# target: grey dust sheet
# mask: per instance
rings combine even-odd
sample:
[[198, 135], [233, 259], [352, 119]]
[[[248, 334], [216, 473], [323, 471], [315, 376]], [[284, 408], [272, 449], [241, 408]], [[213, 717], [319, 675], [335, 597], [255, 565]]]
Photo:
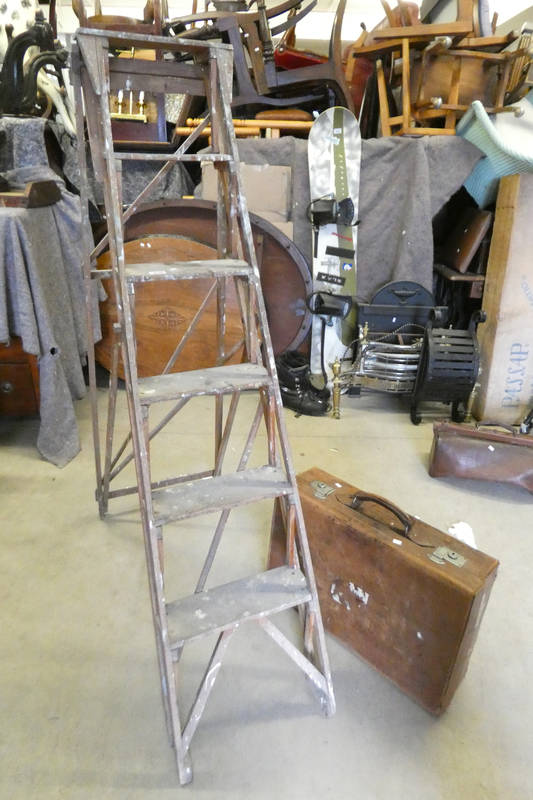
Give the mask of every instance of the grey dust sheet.
[[[462, 184], [483, 154], [469, 142], [454, 136], [430, 136], [417, 138], [387, 138], [363, 140], [361, 170], [359, 209], [357, 298], [368, 302], [377, 290], [389, 281], [413, 280], [432, 291], [433, 259], [432, 218]], [[295, 243], [311, 264], [311, 227], [307, 217], [309, 201], [309, 186], [307, 152], [307, 141], [287, 136], [280, 139], [244, 140], [238, 142], [240, 157], [243, 163], [292, 166], [292, 217]]]
[[[84, 396], [86, 392], [82, 366], [87, 350], [85, 299], [81, 264], [82, 242], [79, 198], [66, 191], [62, 182], [58, 181], [62, 189], [61, 200], [53, 206], [33, 209], [0, 208], [0, 342], [8, 342], [11, 335], [21, 336], [24, 351], [38, 356], [40, 384], [40, 427], [36, 446], [43, 457], [60, 467], [65, 465], [81, 450], [73, 401]], [[49, 168], [32, 166], [2, 173], [13, 183], [22, 186], [29, 180], [59, 179]]]

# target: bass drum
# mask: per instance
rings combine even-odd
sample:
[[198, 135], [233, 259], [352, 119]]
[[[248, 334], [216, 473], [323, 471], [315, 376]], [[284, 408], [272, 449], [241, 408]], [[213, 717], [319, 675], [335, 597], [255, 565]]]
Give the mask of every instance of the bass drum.
[[[311, 315], [306, 304], [306, 298], [312, 291], [312, 283], [307, 262], [293, 242], [267, 221], [254, 214], [250, 214], [252, 229], [274, 353], [301, 348], [311, 327]], [[217, 212], [215, 203], [201, 200], [165, 200], [154, 203], [142, 205], [125, 225], [125, 263], [171, 262], [217, 258], [216, 233]], [[161, 373], [181, 338], [191, 323], [212, 282], [205, 280], [137, 284], [135, 295], [135, 311], [138, 373], [142, 377]], [[204, 368], [216, 364], [216, 296], [215, 292], [172, 371]], [[116, 308], [111, 280], [104, 280], [103, 285], [109, 297], [101, 306], [102, 340], [96, 345], [96, 359], [103, 367], [110, 368]], [[228, 281], [226, 291], [226, 352], [237, 349], [228, 363], [237, 363], [242, 359], [243, 347], [237, 347], [242, 338], [242, 325], [233, 281]], [[103, 252], [97, 260], [98, 269], [109, 268], [110, 252]]]

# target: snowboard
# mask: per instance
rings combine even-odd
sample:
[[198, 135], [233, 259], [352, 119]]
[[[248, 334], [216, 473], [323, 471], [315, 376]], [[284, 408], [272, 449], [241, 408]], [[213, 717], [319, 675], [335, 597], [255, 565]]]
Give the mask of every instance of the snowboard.
[[[342, 107], [333, 107], [320, 114], [312, 125], [308, 142], [308, 157], [311, 201], [309, 210], [313, 225], [313, 292], [325, 292], [337, 295], [348, 295], [354, 300], [356, 292], [357, 262], [357, 231], [361, 150], [361, 140], [358, 123], [353, 113]], [[332, 378], [331, 364], [336, 360], [351, 359], [356, 332], [356, 310], [354, 306], [346, 317], [322, 317], [313, 313], [311, 341], [310, 367], [313, 374], [321, 374], [324, 363], [328, 381]], [[336, 201], [337, 213], [318, 213], [329, 200]], [[322, 361], [322, 338], [324, 352]], [[331, 202], [328, 208], [335, 209]]]

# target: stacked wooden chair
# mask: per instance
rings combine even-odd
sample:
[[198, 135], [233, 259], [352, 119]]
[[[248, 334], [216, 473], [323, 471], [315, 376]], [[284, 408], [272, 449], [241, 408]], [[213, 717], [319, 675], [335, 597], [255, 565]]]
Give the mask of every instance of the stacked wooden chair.
[[[454, 135], [457, 122], [468, 110], [474, 100], [481, 101], [489, 114], [507, 111], [511, 87], [516, 90], [517, 76], [524, 73], [524, 60], [530, 59], [527, 45], [520, 45], [512, 50], [506, 49], [518, 39], [516, 32], [497, 37], [494, 32], [495, 21], [480, 21], [476, 0], [459, 0], [457, 20], [447, 23], [419, 23], [411, 11], [408, 16], [405, 2], [399, 4], [400, 14], [394, 14], [385, 2], [388, 25], [380, 26], [370, 34], [362, 36], [351, 48], [346, 58], [346, 68], [353, 70], [358, 58], [375, 61], [381, 135]], [[398, 109], [394, 95], [401, 95]], [[489, 29], [490, 35], [482, 35]]]

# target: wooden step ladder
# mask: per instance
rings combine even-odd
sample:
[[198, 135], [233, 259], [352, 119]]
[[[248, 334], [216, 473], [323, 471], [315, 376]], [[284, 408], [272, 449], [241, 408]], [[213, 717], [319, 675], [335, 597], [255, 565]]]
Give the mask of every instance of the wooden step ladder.
[[[108, 232], [94, 248], [87, 237], [85, 264], [89, 335], [93, 330], [95, 277], [112, 277], [117, 308], [116, 339], [110, 376], [105, 446], [101, 447], [93, 346], [88, 353], [97, 485], [96, 495], [102, 517], [107, 511], [110, 498], [138, 493], [163, 700], [170, 742], [174, 749], [181, 784], [193, 779], [188, 748], [221, 665], [230, 637], [244, 623], [257, 622], [305, 673], [328, 715], [334, 713], [335, 705], [322, 622], [299, 497], [289, 450], [278, 383], [246, 203], [242, 193], [236, 142], [231, 119], [232, 53], [226, 45], [80, 28], [72, 52], [72, 82], [75, 89], [84, 226], [89, 235], [86, 143], [88, 139], [95, 178], [103, 186]], [[166, 264], [125, 264], [124, 225], [157, 181], [178, 161], [212, 161], [218, 169], [218, 260]], [[208, 114], [172, 156], [113, 151], [108, 93], [126, 85], [131, 89], [193, 94], [206, 97]], [[211, 284], [206, 296], [161, 375], [140, 378], [137, 373], [135, 334], [135, 290], [144, 281], [191, 281], [208, 278]], [[286, 565], [210, 588], [205, 587], [231, 509], [241, 505], [281, 497], [287, 534]], [[215, 464], [204, 471], [152, 480], [151, 442], [191, 399], [214, 396]], [[163, 529], [185, 518], [216, 511], [220, 515], [193, 595], [167, 602], [163, 566]], [[186, 643], [214, 633], [219, 635], [185, 724], [181, 724], [176, 666]], [[217, 363], [201, 370], [172, 372], [200, 317], [215, 296], [217, 309], [215, 336], [219, 345]], [[240, 396], [257, 394], [257, 408], [236, 471], [225, 473], [223, 469]], [[121, 199], [121, 162], [127, 159], [160, 160], [165, 164], [125, 211]], [[245, 363], [230, 364], [236, 346], [226, 353], [224, 341], [226, 286], [234, 282], [241, 312]], [[114, 448], [119, 356], [123, 365], [131, 431], [119, 448]], [[270, 619], [288, 608], [298, 608], [303, 635], [302, 647], [297, 647]], [[252, 468], [248, 465], [262, 422], [266, 431], [266, 463]], [[212, 153], [199, 155], [187, 152], [208, 123], [212, 129]], [[110, 490], [112, 482], [132, 460], [135, 465], [136, 485]], [[155, 50], [157, 57], [151, 61], [116, 57], [116, 52]], [[95, 257], [108, 246], [112, 265], [107, 273], [94, 269]], [[154, 425], [151, 414], [164, 405], [163, 417]], [[225, 398], [230, 398], [229, 409], [224, 408]], [[170, 52], [179, 59], [166, 60]]]

